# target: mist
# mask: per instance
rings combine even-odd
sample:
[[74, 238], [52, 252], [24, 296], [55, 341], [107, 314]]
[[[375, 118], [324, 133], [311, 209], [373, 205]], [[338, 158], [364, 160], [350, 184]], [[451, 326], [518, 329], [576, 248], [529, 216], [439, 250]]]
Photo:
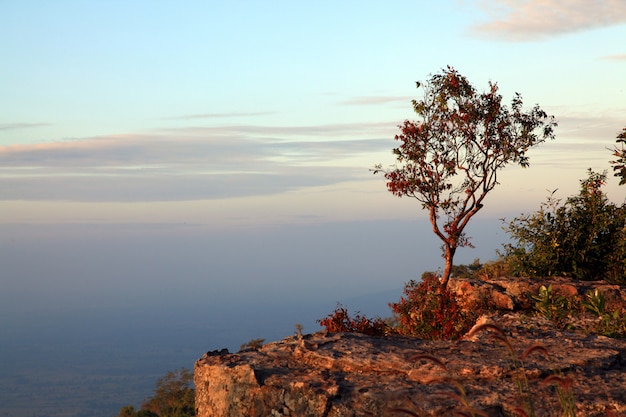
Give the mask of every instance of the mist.
[[[296, 323], [309, 333], [321, 330], [316, 321], [331, 313], [339, 302], [351, 312], [358, 311], [368, 316], [389, 317], [388, 303], [399, 300], [404, 282], [419, 278], [422, 272], [442, 267], [440, 247], [426, 220], [411, 221], [373, 221], [294, 225], [269, 225], [227, 230], [202, 225], [169, 224], [135, 225], [122, 224], [44, 225], [1, 225], [0, 260], [3, 269], [0, 299], [0, 344], [4, 360], [0, 366], [0, 401], [18, 417], [20, 408], [34, 405], [27, 396], [50, 400], [52, 386], [69, 389], [65, 401], [80, 404], [78, 396], [96, 392], [101, 404], [93, 415], [111, 417], [124, 405], [137, 405], [151, 393], [156, 378], [179, 367], [193, 368], [193, 364], [205, 351], [226, 348], [233, 352], [250, 339], [278, 340], [294, 333]], [[476, 258], [492, 259], [504, 238], [499, 221], [480, 220], [468, 231], [478, 249], [460, 249], [455, 263], [467, 263]], [[47, 406], [46, 415], [57, 415]], [[85, 409], [77, 409], [76, 415], [84, 415]]]

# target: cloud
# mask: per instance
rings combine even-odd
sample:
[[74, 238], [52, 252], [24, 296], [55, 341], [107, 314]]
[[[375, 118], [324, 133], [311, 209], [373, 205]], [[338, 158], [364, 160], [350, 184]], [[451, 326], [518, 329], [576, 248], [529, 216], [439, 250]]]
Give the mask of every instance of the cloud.
[[197, 114], [178, 116], [167, 118], [169, 120], [178, 120], [201, 119], [226, 118], [244, 117], [263, 116], [269, 115], [276, 114], [276, 112], [257, 112], [239, 113], [233, 112], [235, 113], [215, 113]]
[[492, 36], [497, 35], [499, 39], [514, 41], [525, 41], [536, 40], [562, 34], [626, 23], [626, 3], [622, 0], [600, 0], [596, 1], [580, 0], [572, 0], [565, 2], [561, 0], [486, 0], [479, 3], [481, 8], [491, 17], [489, 21], [475, 26], [471, 29], [472, 33], [481, 36]]
[[536, 149], [531, 151], [531, 166], [543, 165], [551, 169], [555, 169], [554, 173], [573, 172], [582, 176], [586, 168], [592, 168], [598, 171], [609, 169], [610, 152], [606, 149], [612, 146], [619, 131], [624, 124], [624, 119], [619, 117], [620, 109], [611, 114], [594, 114], [590, 112], [565, 112], [557, 118], [559, 125], [556, 131], [556, 140], [544, 143]]
[[125, 172], [61, 173], [0, 178], [0, 187], [3, 191], [2, 200], [42, 200], [65, 201], [102, 202], [122, 201], [127, 202], [162, 201], [183, 201], [216, 199], [284, 193], [305, 187], [331, 184], [337, 181], [329, 176], [311, 169], [299, 169], [286, 176], [286, 172], [272, 173], [203, 173], [199, 172], [187, 174], [156, 172], [151, 174], [150, 170], [134, 172]]
[[6, 124], [0, 124], [0, 131], [4, 131], [20, 129], [36, 128], [45, 126], [49, 126], [51, 124], [45, 123], [10, 123]]
[[307, 187], [328, 185], [369, 177], [368, 167], [379, 161], [372, 155], [382, 152], [388, 153], [393, 143], [394, 124], [373, 123], [369, 124], [308, 126], [233, 126], [168, 129], [152, 133], [116, 135], [68, 140], [51, 143], [0, 146], [0, 200], [132, 201], [164, 201], [210, 199], [283, 193]]
[[295, 136], [301, 136], [316, 137], [326, 140], [331, 140], [339, 136], [378, 135], [382, 133], [389, 133], [389, 129], [395, 129], [397, 122], [383, 122], [379, 123], [355, 123], [312, 125], [288, 126], [238, 125], [228, 125], [212, 127], [201, 126], [191, 127], [180, 127], [161, 130], [173, 134], [214, 135], [228, 135], [237, 134], [278, 138], [291, 138]]
[[605, 60], [618, 61], [626, 61], [626, 54], [613, 54], [615, 55], [610, 55], [604, 56], [601, 58]]
[[361, 96], [359, 97], [355, 97], [351, 99], [340, 102], [339, 104], [346, 105], [373, 105], [389, 103], [400, 103], [405, 104], [409, 102], [413, 97], [405, 96], [400, 97], [394, 96]]

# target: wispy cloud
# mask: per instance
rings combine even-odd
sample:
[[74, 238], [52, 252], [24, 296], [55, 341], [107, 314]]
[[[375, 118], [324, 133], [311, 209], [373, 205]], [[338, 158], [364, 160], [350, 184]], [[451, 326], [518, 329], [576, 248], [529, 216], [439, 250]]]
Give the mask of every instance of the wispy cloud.
[[9, 123], [5, 124], [0, 124], [0, 131], [6, 131], [20, 129], [38, 128], [39, 127], [49, 126], [51, 124], [45, 123]]
[[[368, 167], [379, 161], [371, 154], [390, 151], [395, 124], [306, 126], [236, 126], [183, 128], [164, 130], [152, 133], [105, 136], [36, 144], [0, 146], [0, 199], [7, 200], [133, 201], [163, 201], [209, 199], [282, 193], [305, 187], [327, 185], [368, 177]], [[354, 162], [361, 157], [363, 162]]]
[[225, 118], [248, 117], [265, 116], [267, 115], [276, 114], [276, 112], [242, 112], [240, 113], [234, 112], [232, 113], [211, 113], [197, 114], [177, 116], [166, 118], [169, 120], [179, 120], [202, 119], [212, 119]]
[[525, 1], [511, 0], [486, 0], [479, 2], [480, 7], [490, 16], [489, 21], [475, 26], [471, 29], [472, 33], [481, 36], [490, 36], [497, 35], [499, 39], [514, 41], [525, 41], [536, 40], [562, 34], [626, 23], [626, 3], [622, 0], [599, 0], [595, 1], [581, 0], [529, 0]]
[[178, 127], [167, 129], [161, 129], [169, 134], [188, 134], [209, 136], [220, 135], [231, 135], [235, 134], [256, 137], [289, 139], [295, 136], [300, 137], [304, 136], [309, 137], [314, 137], [320, 140], [333, 140], [339, 137], [347, 136], [351, 137], [360, 136], [365, 136], [370, 137], [389, 133], [390, 129], [394, 129], [399, 122], [386, 122], [384, 123], [353, 123], [333, 124], [286, 126], [242, 125], [228, 125], [208, 127], [204, 126], [188, 127]]
[[346, 105], [375, 105], [389, 103], [401, 103], [405, 104], [410, 101], [413, 97], [405, 96], [400, 97], [394, 96], [359, 96], [351, 99], [340, 102], [339, 104]]
[[543, 144], [533, 152], [531, 165], [543, 165], [562, 170], [572, 170], [584, 174], [585, 169], [590, 168], [600, 171], [609, 168], [610, 152], [606, 149], [614, 144], [615, 139], [624, 124], [624, 120], [618, 116], [620, 109], [616, 109], [615, 113], [609, 114], [594, 114], [590, 112], [563, 112], [558, 118], [559, 125], [556, 131], [556, 140]]
[[613, 54], [615, 55], [610, 55], [604, 56], [601, 58], [605, 60], [618, 61], [626, 61], [626, 54]]

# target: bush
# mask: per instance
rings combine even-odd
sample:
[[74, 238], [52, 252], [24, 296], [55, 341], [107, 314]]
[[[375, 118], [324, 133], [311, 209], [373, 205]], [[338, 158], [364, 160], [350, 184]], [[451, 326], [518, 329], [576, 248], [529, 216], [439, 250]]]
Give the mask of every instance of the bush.
[[618, 206], [610, 202], [601, 188], [606, 180], [606, 172], [601, 174], [589, 170], [587, 179], [581, 181], [580, 195], [569, 197], [563, 204], [551, 195], [538, 211], [530, 215], [523, 215], [516, 218], [505, 228], [515, 242], [505, 246], [505, 254], [508, 263], [515, 275], [526, 275], [539, 277], [560, 276], [570, 276], [582, 280], [598, 280], [603, 279], [615, 283], [626, 283], [626, 205]]
[[468, 331], [475, 322], [476, 315], [462, 310], [454, 293], [446, 287], [442, 286], [436, 274], [426, 272], [419, 283], [413, 280], [408, 282], [403, 291], [404, 295], [398, 303], [391, 303], [390, 306], [396, 316], [398, 323], [396, 330], [399, 334], [414, 336], [426, 339], [457, 339]]
[[[451, 276], [457, 278], [483, 279], [492, 278], [496, 278], [510, 274], [507, 258], [499, 255], [498, 259], [485, 262], [483, 265], [477, 257], [471, 264], [453, 265]], [[426, 272], [429, 274], [434, 274], [434, 272]]]
[[369, 319], [357, 312], [354, 318], [350, 317], [347, 309], [338, 304], [334, 312], [330, 314], [324, 319], [317, 320], [318, 323], [330, 332], [343, 332], [360, 333], [375, 336], [381, 336], [385, 334], [386, 328], [385, 322], [380, 318]]
[[255, 338], [257, 339], [252, 339], [249, 341], [243, 344], [241, 344], [239, 349], [240, 351], [247, 350], [258, 350], [262, 347], [265, 340], [264, 338]]
[[150, 411], [146, 410], [135, 410], [135, 408], [131, 405], [127, 406], [121, 407], [118, 417], [159, 417], [158, 415]]
[[168, 372], [165, 376], [158, 379], [156, 383], [154, 396], [146, 400], [142, 405], [140, 410], [136, 410], [132, 405], [122, 407], [117, 417], [188, 417], [195, 416], [195, 390], [193, 386], [193, 373], [184, 367], [179, 370]]
[[168, 372], [166, 376], [158, 379], [156, 383], [155, 395], [142, 404], [142, 410], [150, 411], [156, 414], [160, 417], [189, 417], [195, 415], [195, 390], [193, 387], [193, 373], [187, 369], [183, 368], [173, 372]]

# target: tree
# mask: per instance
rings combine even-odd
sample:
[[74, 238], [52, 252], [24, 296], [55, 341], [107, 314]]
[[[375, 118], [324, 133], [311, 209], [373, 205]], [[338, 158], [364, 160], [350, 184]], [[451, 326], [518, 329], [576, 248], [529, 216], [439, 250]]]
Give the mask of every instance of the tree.
[[373, 173], [384, 172], [388, 190], [398, 197], [415, 197], [428, 212], [433, 231], [443, 243], [445, 267], [441, 281], [443, 287], [447, 286], [457, 248], [471, 245], [464, 231], [470, 219], [482, 208], [485, 196], [497, 185], [497, 172], [509, 163], [516, 163], [526, 168], [529, 164], [526, 153], [530, 148], [554, 137], [555, 119], [537, 106], [524, 113], [522, 98], [517, 92], [509, 108], [502, 104], [502, 96], [498, 94], [498, 84], [489, 83], [489, 90], [479, 94], [468, 80], [450, 66], [424, 84], [424, 97], [411, 102], [421, 121], [405, 121], [400, 127], [401, 133], [394, 138], [402, 144], [393, 150], [398, 160], [393, 170], [386, 171], [378, 164]]
[[618, 159], [614, 161], [609, 161], [613, 166], [614, 176], [621, 178], [619, 185], [623, 185], [626, 184], [626, 127], [618, 134], [616, 142], [621, 145], [618, 149], [617, 144], [612, 151], [612, 155]]

